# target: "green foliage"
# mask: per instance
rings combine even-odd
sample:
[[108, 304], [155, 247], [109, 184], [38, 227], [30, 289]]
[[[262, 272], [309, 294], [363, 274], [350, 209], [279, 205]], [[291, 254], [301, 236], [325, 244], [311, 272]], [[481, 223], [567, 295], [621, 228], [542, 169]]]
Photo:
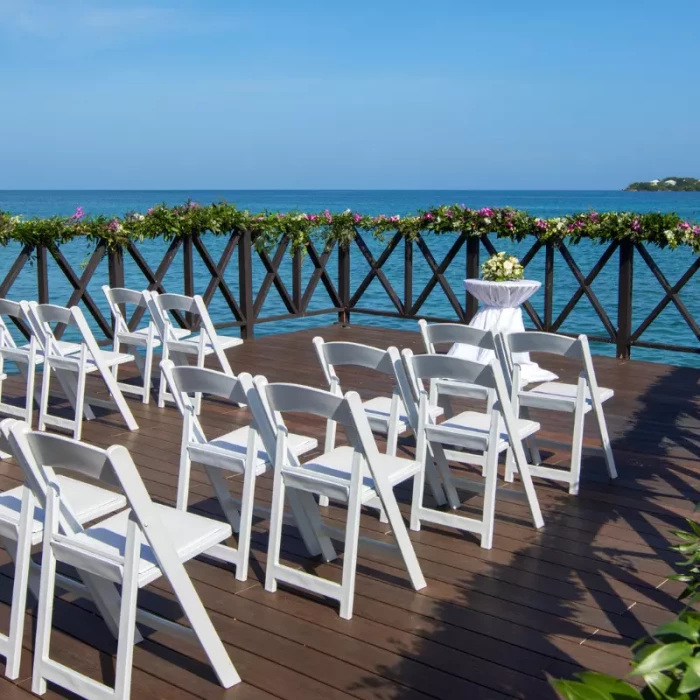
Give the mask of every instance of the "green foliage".
[[[650, 638], [642, 640], [636, 644], [631, 676], [641, 677], [644, 685], [638, 689], [623, 680], [602, 674], [587, 671], [576, 675], [575, 680], [554, 680], [552, 684], [564, 700], [693, 700], [700, 697], [700, 612], [687, 607], [677, 618], [658, 628]], [[689, 530], [682, 530], [672, 533], [682, 541], [671, 548], [683, 555], [684, 559], [681, 565], [686, 570], [675, 578], [687, 584], [679, 599], [687, 601], [689, 606], [700, 600], [700, 524], [688, 519]]]
[[290, 239], [292, 252], [304, 249], [309, 241], [322, 246], [328, 243], [349, 244], [360, 231], [382, 239], [395, 233], [414, 241], [419, 233], [480, 235], [494, 233], [499, 237], [518, 241], [533, 235], [543, 242], [567, 241], [574, 244], [585, 238], [601, 244], [625, 239], [656, 244], [661, 247], [687, 245], [700, 254], [700, 226], [684, 221], [674, 213], [590, 212], [546, 219], [535, 217], [526, 212], [509, 208], [470, 209], [460, 205], [447, 205], [420, 212], [413, 216], [367, 216], [349, 210], [339, 213], [324, 212], [313, 214], [294, 211], [286, 213], [263, 212], [255, 214], [224, 202], [203, 206], [189, 200], [183, 205], [172, 207], [157, 205], [144, 214], [131, 212], [123, 217], [85, 216], [80, 207], [72, 217], [54, 217], [46, 219], [27, 219], [0, 211], [0, 245], [16, 242], [26, 245], [56, 246], [75, 239], [84, 239], [88, 244], [103, 243], [110, 249], [125, 245], [129, 241], [140, 242], [147, 239], [171, 240], [205, 234], [224, 235], [249, 229], [257, 247], [272, 248], [285, 236]]

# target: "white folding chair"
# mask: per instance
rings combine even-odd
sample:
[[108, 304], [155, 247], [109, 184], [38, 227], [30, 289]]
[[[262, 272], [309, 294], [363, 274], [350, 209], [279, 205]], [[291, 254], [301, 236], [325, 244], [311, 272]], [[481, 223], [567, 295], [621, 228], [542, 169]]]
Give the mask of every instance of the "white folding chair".
[[[48, 425], [72, 431], [74, 439], [79, 439], [82, 431], [82, 420], [85, 407], [99, 406], [119, 410], [129, 430], [137, 430], [138, 426], [111, 370], [116, 365], [134, 361], [133, 355], [103, 350], [99, 347], [80, 308], [76, 306], [69, 308], [48, 304], [28, 306], [29, 313], [34, 321], [34, 325], [48, 329], [45, 336], [44, 365], [38, 426], [41, 431]], [[68, 397], [75, 410], [75, 419], [69, 419], [49, 413], [49, 396], [52, 371], [56, 371], [63, 386], [68, 389]], [[82, 339], [80, 351], [71, 355], [64, 354], [50, 327], [50, 323], [61, 323], [77, 329]], [[111, 401], [86, 396], [86, 377], [92, 373], [99, 373], [111, 395]]]
[[[293, 458], [288, 447], [287, 430], [283, 422], [278, 422], [277, 431], [271, 523], [265, 585], [266, 591], [275, 592], [279, 581], [340, 601], [340, 617], [349, 620], [352, 616], [358, 544], [378, 545], [383, 552], [393, 551], [401, 556], [414, 588], [418, 591], [426, 585], [393, 492], [393, 487], [420, 474], [422, 466], [416, 461], [379, 453], [362, 403], [357, 392], [349, 392], [344, 398], [327, 391], [291, 384], [268, 384], [263, 377], [256, 377], [255, 382], [258, 393], [264, 396], [273, 412], [302, 412], [338, 422], [345, 431], [350, 443], [301, 464]], [[322, 532], [344, 540], [345, 544], [341, 584], [280, 564], [280, 554], [285, 492], [287, 488], [346, 502], [348, 514], [345, 531], [324, 526]], [[395, 545], [374, 542], [359, 535], [361, 505], [380, 499], [389, 521]], [[311, 498], [312, 508], [316, 508], [315, 501]], [[414, 493], [418, 491], [415, 480]]]
[[[411, 512], [411, 529], [418, 530], [422, 521], [433, 522], [478, 534], [483, 548], [492, 548], [497, 493], [504, 497], [515, 498], [523, 496], [512, 489], [497, 489], [499, 453], [512, 449], [534, 524], [539, 529], [544, 523], [521, 441], [538, 431], [540, 426], [535, 422], [516, 418], [512, 409], [505, 380], [498, 360], [486, 365], [454, 357], [435, 355], [413, 355], [410, 350], [404, 350], [402, 354], [408, 378], [413, 387], [412, 393], [419, 396], [416, 459], [422, 462], [434, 459], [442, 480], [449, 503], [454, 509], [460, 505], [457, 489], [483, 493], [483, 511], [481, 519], [435, 510], [424, 505], [421, 492]], [[469, 385], [476, 385], [495, 393], [497, 402], [489, 413], [466, 410], [437, 424], [432, 418], [429, 409], [431, 398], [422, 383], [433, 379], [450, 380], [440, 382], [434, 401], [439, 400], [440, 393], [461, 398], [469, 397]], [[449, 461], [483, 466], [484, 479], [477, 482], [471, 479], [454, 477], [449, 467]]]
[[[60, 514], [67, 498], [59, 481], [52, 479], [48, 490], [43, 540], [39, 606], [31, 692], [44, 695], [48, 681], [88, 699], [103, 700], [110, 698], [125, 700], [130, 696], [133, 649], [137, 634], [137, 603], [138, 591], [162, 576], [166, 578], [190, 624], [190, 628], [142, 610], [139, 617], [151, 628], [165, 630], [178, 637], [195, 637], [203, 648], [222, 686], [227, 688], [241, 681], [184, 567], [185, 563], [231, 535], [229, 524], [153, 503], [126, 448], [116, 445], [104, 450], [64, 437], [31, 430], [16, 423], [11, 430], [19, 449], [28, 452], [37, 463], [57, 473], [75, 473], [118, 489], [125, 495], [129, 508], [85, 529], [65, 530], [60, 526]], [[57, 562], [69, 565], [93, 578], [121, 586], [114, 690], [49, 657]]]
[[[30, 323], [20, 303], [0, 298], [0, 412], [12, 416], [21, 418], [31, 425], [33, 413], [33, 406], [35, 398], [35, 384], [36, 366], [43, 363], [43, 355], [34, 334], [30, 334], [29, 343], [17, 346], [5, 320], [5, 316], [32, 329]], [[7, 377], [5, 370], [5, 362], [13, 362], [25, 383], [25, 398], [24, 407], [2, 401], [2, 390], [4, 381]]]
[[[113, 319], [113, 352], [119, 353], [122, 345], [126, 346], [128, 353], [134, 356], [137, 367], [143, 380], [142, 386], [125, 383], [117, 383], [123, 393], [130, 393], [141, 397], [144, 404], [149, 404], [152, 381], [152, 370], [154, 350], [161, 346], [161, 339], [154, 321], [150, 319], [145, 327], [131, 330], [124, 312], [127, 305], [142, 309], [147, 309], [148, 303], [146, 292], [122, 288], [114, 288], [104, 285], [102, 289], [107, 299]], [[191, 334], [188, 329], [172, 328], [173, 335], [179, 339]], [[113, 375], [117, 380], [119, 364], [112, 368]], [[143, 357], [139, 351], [139, 347], [144, 350]]]
[[[149, 309], [160, 335], [163, 339], [162, 360], [172, 359], [177, 366], [187, 365], [189, 356], [196, 356], [196, 365], [202, 367], [207, 356], [215, 355], [223, 371], [230, 376], [234, 375], [224, 351], [243, 343], [242, 339], [218, 335], [214, 327], [203, 299], [198, 295], [191, 297], [172, 293], [162, 294], [153, 291], [147, 293]], [[179, 338], [170, 319], [170, 313], [175, 311], [188, 314], [195, 319], [199, 318], [200, 328], [199, 332]], [[166, 383], [161, 376], [159, 391], [158, 406], [163, 408], [166, 400], [173, 401], [173, 397], [167, 392]], [[196, 403], [199, 412], [199, 396]]]
[[[435, 345], [442, 346], [467, 345], [475, 348], [496, 351], [496, 345], [495, 338], [492, 332], [471, 327], [465, 324], [453, 323], [437, 323], [429, 324], [423, 319], [419, 319], [418, 324], [426, 354], [437, 354]], [[487, 400], [489, 409], [493, 401], [493, 393], [483, 387], [472, 385], [465, 385], [463, 395], [470, 398]], [[436, 393], [443, 382], [448, 380], [436, 379], [430, 384], [431, 399], [435, 398]], [[449, 398], [445, 396], [445, 400], [448, 416], [452, 414]]]
[[[5, 676], [14, 680], [19, 676], [27, 594], [28, 587], [35, 597], [39, 600], [39, 566], [31, 559], [31, 548], [42, 541], [44, 522], [44, 509], [37, 502], [35, 491], [43, 495], [48, 484], [44, 472], [27, 464], [19, 454], [17, 461], [25, 472], [27, 485], [17, 487], [0, 494], [0, 541], [15, 564], [10, 618], [9, 635], [0, 634], [0, 654], [6, 657]], [[64, 495], [64, 518], [78, 525], [104, 517], [125, 507], [126, 499], [120, 494], [65, 476], [59, 476], [55, 477]], [[9, 417], [0, 423], [0, 449], [8, 453], [14, 452], [9, 441], [11, 427], [18, 421]], [[62, 588], [81, 593], [87, 589], [83, 583], [58, 574], [58, 579]]]
[[[587, 337], [583, 335], [573, 338], [556, 334], [532, 331], [503, 335], [501, 341], [505, 363], [513, 370], [513, 387], [520, 387], [520, 366], [512, 361], [514, 353], [533, 352], [551, 354], [571, 358], [580, 362], [582, 367], [577, 384], [570, 384], [558, 381], [546, 382], [528, 390], [513, 391], [512, 399], [515, 412], [533, 409], [542, 409], [573, 414], [574, 423], [571, 447], [571, 461], [568, 470], [540, 465], [539, 451], [533, 450], [537, 464], [530, 467], [531, 473], [542, 478], [563, 482], [569, 485], [569, 493], [577, 494], [579, 490], [583, 444], [584, 421], [587, 413], [594, 411], [608, 473], [611, 479], [618, 477], [602, 404], [614, 396], [614, 390], [598, 386]], [[562, 443], [537, 437], [537, 445], [548, 445], [559, 447]], [[506, 480], [512, 481], [514, 471], [510, 459], [506, 471]]]
[[[215, 370], [186, 366], [176, 368], [170, 360], [163, 360], [161, 367], [177, 406], [183, 417], [183, 427], [177, 497], [177, 508], [187, 511], [191, 468], [192, 461], [203, 466], [218, 500], [234, 532], [238, 532], [238, 548], [217, 546], [206, 554], [236, 565], [236, 579], [246, 581], [248, 571], [253, 511], [269, 517], [269, 509], [254, 506], [256, 477], [264, 473], [273, 462], [264, 449], [255, 424], [242, 427], [210, 440], [204, 433], [191, 395], [215, 396], [235, 404], [245, 404], [252, 387], [252, 377], [244, 372], [236, 378]], [[317, 448], [317, 440], [303, 435], [289, 434], [289, 449], [298, 456]], [[243, 493], [240, 501], [231, 496], [225, 477], [226, 473], [243, 475]]]

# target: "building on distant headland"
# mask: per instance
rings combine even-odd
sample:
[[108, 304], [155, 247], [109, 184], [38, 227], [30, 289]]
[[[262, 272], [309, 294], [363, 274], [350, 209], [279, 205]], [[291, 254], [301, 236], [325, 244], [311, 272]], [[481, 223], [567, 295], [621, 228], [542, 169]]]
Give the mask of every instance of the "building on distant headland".
[[631, 184], [625, 189], [628, 191], [691, 191], [695, 192], [700, 191], [700, 180], [695, 178], [685, 177], [673, 177], [661, 180], [655, 179], [648, 181], [636, 182]]

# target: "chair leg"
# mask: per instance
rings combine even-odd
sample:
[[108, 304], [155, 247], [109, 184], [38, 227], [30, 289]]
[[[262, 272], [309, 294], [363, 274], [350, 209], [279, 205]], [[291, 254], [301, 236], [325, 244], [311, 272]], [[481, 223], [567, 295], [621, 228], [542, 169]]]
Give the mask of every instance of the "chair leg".
[[38, 431], [44, 431], [46, 426], [46, 417], [48, 410], [48, 403], [50, 387], [50, 376], [52, 371], [48, 362], [45, 362], [42, 377], [41, 399], [39, 408], [38, 427]]
[[[516, 469], [515, 459], [511, 448], [509, 447], [506, 454], [505, 467], [505, 475], [504, 480], [508, 483], [513, 483]], [[485, 476], [486, 465], [486, 461], [484, 464], [484, 474]]]
[[425, 481], [427, 475], [426, 464], [424, 463], [419, 472], [414, 475], [413, 479], [412, 500], [410, 518], [410, 529], [414, 531], [420, 531], [421, 527], [420, 510], [423, 506]]
[[603, 448], [605, 456], [607, 470], [610, 478], [613, 479], [617, 478], [618, 474], [616, 468], [615, 462], [606, 422], [602, 407], [599, 403], [596, 411], [596, 418]]
[[77, 440], [81, 440], [83, 413], [83, 407], [85, 400], [85, 392], [86, 378], [85, 373], [81, 370], [78, 375], [78, 382], [76, 392], [75, 419], [73, 437]]
[[285, 485], [281, 472], [277, 469], [274, 476], [271, 508], [269, 538], [265, 583], [265, 590], [273, 593], [277, 591], [277, 584], [276, 569], [279, 565], [279, 556], [281, 548], [281, 542], [284, 508]]
[[433, 442], [432, 448], [432, 452], [436, 466], [442, 480], [444, 490], [449, 504], [452, 509], [457, 509], [460, 505], [460, 499], [452, 480], [448, 462], [442, 445]]
[[240, 581], [247, 581], [251, 542], [252, 524], [254, 505], [256, 475], [253, 467], [245, 472], [244, 479], [240, 517], [240, 525], [238, 537], [238, 554], [239, 560], [236, 569], [236, 579]]
[[585, 414], [582, 406], [577, 406], [574, 415], [574, 423], [570, 469], [571, 479], [569, 487], [569, 493], [573, 495], [577, 495], [579, 490], [582, 455], [584, 424]]
[[359, 535], [361, 508], [359, 493], [359, 479], [353, 479], [351, 486], [347, 512], [347, 519], [345, 531], [345, 545], [343, 559], [340, 610], [340, 617], [348, 620], [352, 618], [358, 549], [359, 549]]
[[143, 403], [146, 404], [150, 403], [150, 397], [152, 382], [153, 347], [147, 346], [146, 349], [144, 361], [144, 368], [143, 372], [144, 376], [143, 395]]
[[129, 700], [130, 696], [133, 660], [134, 636], [136, 629], [136, 620], [138, 589], [138, 571], [140, 560], [141, 539], [138, 527], [132, 515], [129, 521], [124, 562], [124, 568], [119, 626], [117, 654], [116, 658], [114, 696], [115, 700]]
[[35, 370], [35, 365], [27, 367], [26, 388], [25, 420], [30, 427], [32, 427], [33, 408], [34, 402], [35, 381], [36, 377]]
[[43, 674], [42, 666], [49, 661], [49, 653], [55, 590], [56, 560], [50, 544], [43, 549], [40, 583], [40, 594], [37, 618], [37, 626], [31, 689], [34, 694], [43, 695], [47, 689], [47, 684]]
[[329, 505], [329, 499], [327, 496], [323, 495], [319, 495], [319, 500], [318, 502], [320, 507], [328, 507]]
[[497, 487], [498, 455], [496, 444], [490, 444], [486, 454], [485, 467], [486, 474], [485, 475], [484, 498], [483, 511], [483, 532], [481, 538], [481, 547], [485, 549], [492, 549], [495, 521], [495, 510]]
[[188, 506], [188, 501], [191, 467], [191, 460], [188, 453], [187, 446], [183, 444], [181, 451], [178, 477], [178, 481], [176, 503], [176, 508], [180, 510], [186, 511]]
[[31, 557], [31, 531], [32, 523], [29, 517], [21, 517], [18, 536], [15, 546], [14, 562], [15, 566], [12, 597], [5, 676], [9, 679], [15, 680], [19, 677], [24, 626]]

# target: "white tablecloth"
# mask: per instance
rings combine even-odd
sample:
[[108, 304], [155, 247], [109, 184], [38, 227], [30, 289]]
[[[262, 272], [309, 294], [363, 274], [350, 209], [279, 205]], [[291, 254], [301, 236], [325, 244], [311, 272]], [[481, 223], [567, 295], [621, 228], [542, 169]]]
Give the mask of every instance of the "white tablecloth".
[[[541, 282], [524, 280], [501, 282], [493, 282], [475, 279], [464, 280], [464, 286], [480, 303], [480, 308], [469, 326], [481, 329], [507, 333], [524, 331], [521, 306], [527, 300], [540, 288]], [[512, 357], [521, 367], [522, 384], [557, 380], [557, 375], [539, 367], [535, 362], [531, 361], [528, 353], [517, 353]], [[449, 351], [449, 355], [487, 364], [495, 357], [493, 351], [464, 344], [455, 344]]]

